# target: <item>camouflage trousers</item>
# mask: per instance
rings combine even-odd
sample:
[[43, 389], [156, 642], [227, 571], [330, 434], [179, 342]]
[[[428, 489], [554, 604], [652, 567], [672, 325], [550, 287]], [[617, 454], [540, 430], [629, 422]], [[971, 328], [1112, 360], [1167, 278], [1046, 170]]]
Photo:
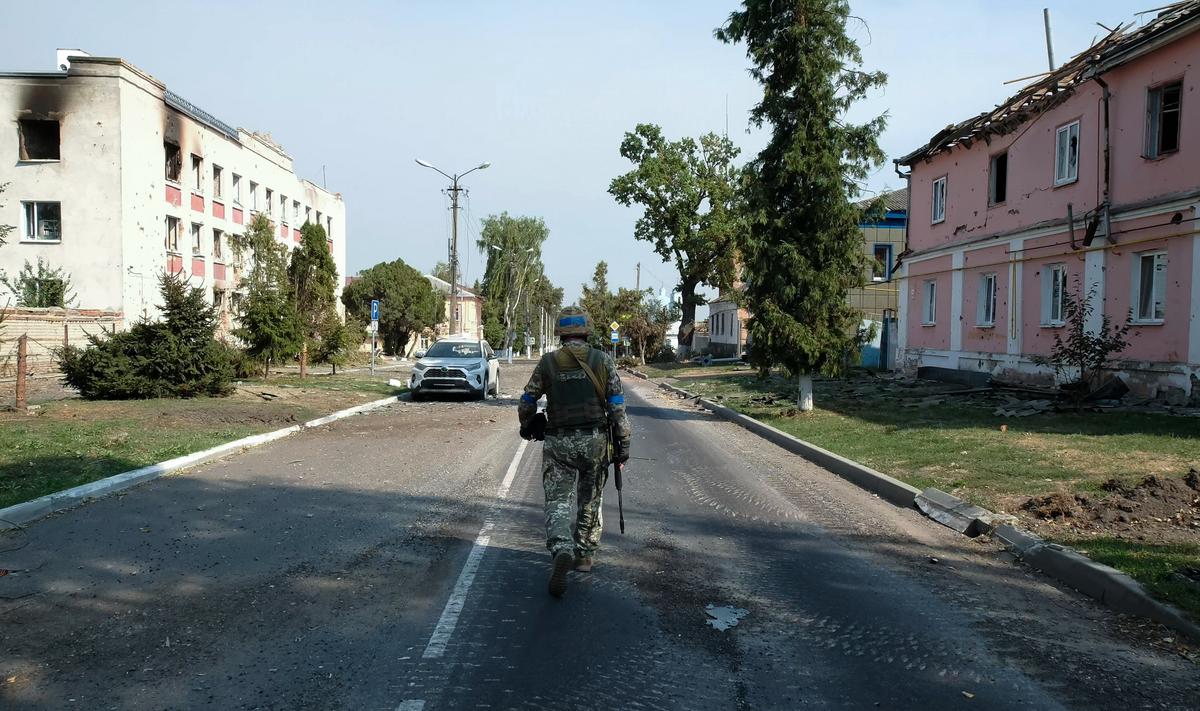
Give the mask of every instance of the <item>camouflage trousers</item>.
[[543, 451], [543, 476], [547, 546], [553, 556], [561, 551], [572, 552], [576, 555], [590, 555], [598, 549], [602, 530], [602, 495], [608, 474], [608, 437], [603, 428], [599, 427], [592, 431], [583, 431], [560, 435], [546, 434]]

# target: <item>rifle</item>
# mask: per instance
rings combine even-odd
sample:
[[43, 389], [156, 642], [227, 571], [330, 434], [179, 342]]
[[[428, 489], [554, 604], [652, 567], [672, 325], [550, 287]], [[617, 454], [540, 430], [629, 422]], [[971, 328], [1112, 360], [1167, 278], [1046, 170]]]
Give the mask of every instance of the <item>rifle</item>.
[[[622, 481], [622, 476], [623, 464], [613, 461], [614, 479], [618, 497], [619, 518], [620, 532], [625, 534], [625, 524], [623, 516]], [[610, 422], [609, 433], [610, 443], [615, 441], [615, 434]]]

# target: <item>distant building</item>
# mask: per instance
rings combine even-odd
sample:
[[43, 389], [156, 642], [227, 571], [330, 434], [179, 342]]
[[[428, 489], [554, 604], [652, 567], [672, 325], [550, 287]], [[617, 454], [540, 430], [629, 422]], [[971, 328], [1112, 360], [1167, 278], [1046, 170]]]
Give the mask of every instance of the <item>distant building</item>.
[[[744, 308], [738, 306], [734, 299], [734, 291], [721, 290], [716, 300], [709, 302], [709, 316], [707, 320], [707, 332], [708, 336], [707, 353], [715, 357], [739, 357], [745, 353], [749, 337], [748, 328], [749, 312]], [[700, 348], [694, 344], [698, 353]], [[741, 285], [734, 285], [736, 290]]]
[[[445, 296], [445, 309], [443, 322], [410, 340], [407, 349], [406, 355], [411, 357], [418, 350], [423, 351], [439, 339], [452, 335], [483, 338], [482, 308], [483, 299], [472, 290], [462, 285], [458, 287], [456, 314], [452, 310], [452, 303], [450, 297], [450, 283], [437, 277], [428, 274], [424, 275], [433, 289]], [[452, 316], [458, 318], [459, 328], [456, 333], [450, 334]]]
[[908, 234], [910, 252], [903, 261], [900, 309], [902, 358], [906, 368], [945, 368], [986, 376], [1050, 383], [1054, 370], [1038, 360], [1051, 352], [1055, 335], [1065, 335], [1064, 294], [1094, 294], [1088, 328], [1097, 329], [1103, 316], [1132, 324], [1131, 345], [1117, 358], [1120, 375], [1136, 393], [1175, 401], [1200, 400], [1200, 107], [1192, 100], [1200, 94], [1200, 0], [1170, 4], [1144, 25], [1115, 32], [990, 110], [939, 132], [929, 143], [895, 162], [911, 168], [910, 185], [914, 215]]
[[893, 274], [897, 259], [906, 248], [906, 236], [908, 201], [908, 189], [886, 192], [879, 196], [856, 203], [856, 207], [865, 212], [860, 227], [863, 238], [863, 248], [867, 263], [862, 286], [850, 289], [847, 295], [848, 304], [862, 313], [863, 327], [874, 331], [873, 338], [864, 345], [861, 354], [861, 365], [871, 368], [891, 368], [895, 366], [896, 323], [899, 302], [898, 281]]
[[178, 96], [149, 74], [118, 58], [90, 57], [76, 50], [59, 51], [59, 72], [0, 73], [0, 113], [13, 129], [0, 132], [0, 184], [9, 184], [0, 199], [0, 223], [18, 226], [0, 253], [0, 268], [11, 274], [40, 257], [69, 273], [80, 308], [119, 312], [125, 325], [157, 314], [159, 274], [182, 273], [219, 307], [223, 327], [229, 328], [242, 267], [236, 260], [227, 237], [240, 232], [254, 213], [266, 214], [273, 222], [280, 242], [290, 248], [300, 241], [300, 227], [306, 222], [325, 226], [338, 272], [345, 275], [347, 234], [345, 206], [341, 196], [295, 175], [292, 158], [267, 135], [230, 126]]

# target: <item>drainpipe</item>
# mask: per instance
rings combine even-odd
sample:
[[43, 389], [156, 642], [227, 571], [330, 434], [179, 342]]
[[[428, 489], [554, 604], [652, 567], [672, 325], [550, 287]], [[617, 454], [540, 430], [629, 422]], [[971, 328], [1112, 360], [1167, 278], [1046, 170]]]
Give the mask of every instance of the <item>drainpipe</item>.
[[1103, 132], [1104, 154], [1103, 177], [1103, 193], [1102, 204], [1106, 239], [1111, 244], [1115, 244], [1111, 230], [1111, 205], [1110, 182], [1111, 167], [1110, 146], [1110, 104], [1111, 94], [1109, 85], [1105, 82], [1101, 76], [1097, 75], [1094, 80], [1102, 87], [1103, 95]]

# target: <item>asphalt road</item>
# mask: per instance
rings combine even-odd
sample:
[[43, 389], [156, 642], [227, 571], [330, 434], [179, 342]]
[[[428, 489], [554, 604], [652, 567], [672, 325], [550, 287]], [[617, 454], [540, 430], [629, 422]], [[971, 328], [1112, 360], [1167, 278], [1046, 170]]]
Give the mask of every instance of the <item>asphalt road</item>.
[[[404, 403], [285, 440], [38, 522], [19, 535], [0, 539], [0, 566], [18, 571], [0, 578], [0, 709], [500, 709], [726, 709], [863, 708], [916, 709], [1195, 708], [1200, 695], [1200, 668], [1149, 645], [1157, 630], [1124, 620], [1014, 564], [992, 544], [969, 541], [908, 511], [902, 511], [726, 423], [640, 383], [626, 383], [636, 439], [626, 478], [626, 535], [617, 533], [615, 491], [608, 489], [604, 546], [592, 575], [573, 573], [563, 600], [546, 595], [548, 560], [541, 529], [540, 446], [516, 438], [514, 397], [530, 366], [515, 363], [501, 371], [505, 398], [487, 402]], [[746, 611], [737, 626], [723, 631], [706, 624], [708, 604]]]

